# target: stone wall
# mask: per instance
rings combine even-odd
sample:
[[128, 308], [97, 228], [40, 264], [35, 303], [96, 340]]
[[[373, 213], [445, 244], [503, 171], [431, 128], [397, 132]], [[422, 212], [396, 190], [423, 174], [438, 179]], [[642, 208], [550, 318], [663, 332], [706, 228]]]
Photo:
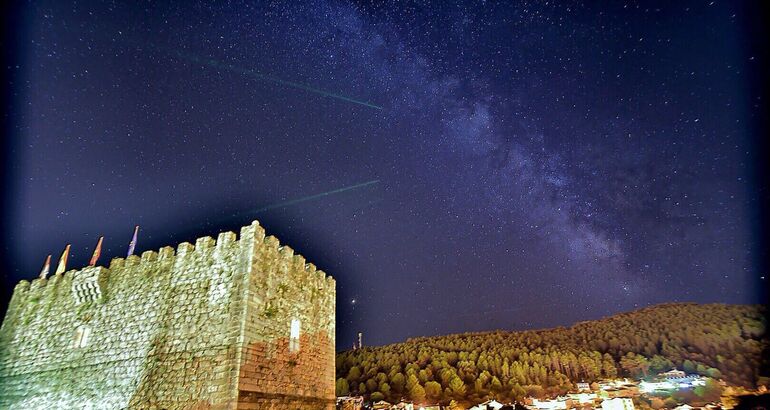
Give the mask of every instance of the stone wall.
[[[333, 409], [335, 405], [335, 282], [287, 246], [281, 246], [275, 237], [266, 237], [261, 227], [254, 225], [247, 235], [254, 238], [251, 278], [248, 291], [247, 318], [244, 324], [244, 355], [240, 371], [239, 388], [239, 409]], [[290, 328], [293, 321], [299, 325], [298, 339], [295, 343], [296, 351], [291, 350]]]
[[[44, 280], [24, 281], [17, 285], [0, 332], [0, 408], [16, 409], [126, 409], [330, 408], [334, 395], [334, 281], [285, 247], [280, 249], [275, 237], [264, 238], [264, 232], [256, 222], [242, 229], [240, 241], [230, 232], [198, 239], [195, 245], [183, 243], [175, 250], [169, 247], [125, 259], [114, 258], [109, 267], [89, 267]], [[300, 321], [299, 351], [289, 352], [291, 320]], [[87, 339], [82, 347], [76, 346], [86, 332]]]

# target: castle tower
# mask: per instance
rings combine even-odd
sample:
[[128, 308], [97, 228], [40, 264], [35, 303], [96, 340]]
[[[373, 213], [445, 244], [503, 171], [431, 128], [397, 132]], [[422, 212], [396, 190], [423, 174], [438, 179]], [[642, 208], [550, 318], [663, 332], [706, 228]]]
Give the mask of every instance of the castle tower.
[[335, 368], [335, 281], [271, 236], [267, 237], [257, 221], [241, 229], [238, 240], [233, 232], [220, 233], [216, 240], [209, 237], [171, 247], [113, 260], [108, 267], [90, 266], [43, 280], [21, 281], [16, 287], [0, 331], [0, 408], [23, 409], [66, 409], [77, 408], [112, 409], [334, 409]]

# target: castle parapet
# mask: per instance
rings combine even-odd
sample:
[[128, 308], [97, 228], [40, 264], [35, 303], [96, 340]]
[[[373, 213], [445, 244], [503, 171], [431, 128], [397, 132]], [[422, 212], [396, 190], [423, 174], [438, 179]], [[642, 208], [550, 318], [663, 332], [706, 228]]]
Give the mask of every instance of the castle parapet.
[[184, 256], [194, 251], [194, 245], [188, 242], [181, 242], [177, 247], [177, 256]]
[[[316, 278], [322, 281], [330, 279], [333, 287], [333, 280], [289, 246], [281, 243], [277, 237], [265, 234], [264, 228], [255, 220], [249, 225], [241, 227], [239, 236], [233, 232], [220, 232], [215, 239], [209, 236], [197, 238], [194, 245], [189, 242], [179, 243], [176, 248], [169, 246], [162, 247], [158, 251], [148, 250], [138, 255], [131, 255], [125, 258], [117, 257], [111, 259], [108, 267], [86, 267], [79, 270], [70, 270], [60, 275], [52, 275], [46, 279], [22, 280], [15, 286], [14, 293], [36, 293], [48, 289], [45, 293], [56, 297], [60, 292], [54, 290], [58, 283], [67, 278], [68, 287], [71, 279], [73, 295], [78, 304], [91, 300], [98, 300], [106, 293], [111, 271], [117, 273], [116, 280], [127, 275], [150, 274], [153, 266], [163, 261], [169, 261], [179, 268], [194, 261], [188, 258], [194, 253], [198, 256], [194, 259], [207, 258], [206, 252], [213, 252], [214, 259], [218, 260], [228, 252], [233, 252], [231, 246], [238, 246], [242, 255], [264, 255], [279, 262], [276, 266], [277, 270], [268, 275], [276, 279], [282, 275], [291, 275], [296, 280], [310, 280], [315, 282]], [[295, 276], [304, 271], [299, 278]]]
[[134, 266], [139, 264], [141, 260], [140, 256], [135, 255], [131, 255], [126, 258], [125, 266], [129, 267], [130, 266]]
[[175, 254], [175, 250], [174, 248], [169, 246], [161, 247], [158, 253], [158, 258], [161, 260], [165, 260], [171, 258], [173, 258]]
[[142, 263], [153, 262], [157, 260], [158, 258], [158, 253], [154, 251], [150, 250], [146, 251], [141, 254], [141, 259]]
[[126, 265], [125, 264], [125, 258], [115, 257], [110, 262], [109, 268], [112, 269], [116, 269], [121, 268]]
[[236, 242], [238, 236], [233, 232], [229, 231], [227, 232], [223, 232], [219, 233], [216, 242], [216, 247], [221, 248], [232, 243]]
[[22, 280], [15, 286], [14, 290], [14, 294], [16, 292], [25, 292], [29, 291], [31, 284], [28, 280]]
[[195, 248], [198, 252], [202, 252], [211, 249], [215, 246], [215, 241], [212, 237], [208, 236], [207, 236], [196, 239]]

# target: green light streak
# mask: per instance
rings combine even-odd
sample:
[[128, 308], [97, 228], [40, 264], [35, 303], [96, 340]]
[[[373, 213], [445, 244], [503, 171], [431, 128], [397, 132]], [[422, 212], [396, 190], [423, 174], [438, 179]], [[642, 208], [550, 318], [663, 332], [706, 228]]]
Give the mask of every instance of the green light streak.
[[366, 182], [329, 191], [309, 196], [291, 200], [275, 203], [255, 210], [233, 214], [234, 217], [248, 213], [249, 214], [254, 214], [273, 209], [285, 207], [321, 198], [331, 195], [353, 190], [380, 183], [380, 180], [372, 180]]
[[365, 101], [355, 99], [342, 95], [336, 94], [320, 89], [303, 84], [285, 80], [265, 74], [259, 72], [255, 70], [246, 69], [232, 65], [224, 64], [217, 60], [211, 59], [201, 59], [195, 56], [185, 55], [180, 52], [176, 52], [177, 56], [186, 60], [195, 62], [215, 68], [223, 69], [252, 77], [263, 81], [270, 82], [289, 87], [299, 89], [321, 95], [327, 97], [360, 105], [378, 110], [382, 110], [383, 106], [378, 106]]

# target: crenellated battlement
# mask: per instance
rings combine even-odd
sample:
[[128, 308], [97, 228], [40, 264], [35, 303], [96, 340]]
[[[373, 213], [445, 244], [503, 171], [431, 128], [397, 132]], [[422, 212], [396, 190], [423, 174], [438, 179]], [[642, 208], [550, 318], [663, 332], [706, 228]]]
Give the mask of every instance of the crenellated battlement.
[[[120, 271], [120, 275], [110, 280], [122, 280], [131, 275], [147, 275], [152, 268], [159, 263], [175, 263], [189, 260], [189, 263], [198, 263], [196, 259], [187, 259], [191, 254], [193, 258], [208, 257], [221, 258], [224, 249], [242, 248], [243, 237], [257, 248], [256, 252], [277, 251], [280, 258], [281, 263], [292, 267], [291, 272], [306, 271], [308, 280], [327, 279], [333, 284], [334, 279], [317, 269], [315, 265], [307, 262], [303, 256], [295, 253], [289, 245], [281, 245], [279, 239], [272, 235], [266, 236], [263, 229], [256, 220], [250, 225], [243, 226], [240, 231], [240, 238], [232, 231], [222, 232], [218, 234], [216, 239], [210, 236], [197, 238], [194, 245], [189, 242], [181, 242], [175, 247], [165, 246], [156, 251], [152, 250], [145, 251], [138, 255], [132, 255], [126, 258], [118, 257], [112, 258], [107, 266], [100, 266], [108, 274], [113, 271]], [[92, 267], [86, 267], [81, 269], [71, 269], [60, 275], [53, 275], [45, 279], [36, 278], [31, 281], [21, 280], [14, 289], [14, 295], [36, 295], [49, 286], [55, 286], [62, 282], [71, 282], [73, 278]]]

